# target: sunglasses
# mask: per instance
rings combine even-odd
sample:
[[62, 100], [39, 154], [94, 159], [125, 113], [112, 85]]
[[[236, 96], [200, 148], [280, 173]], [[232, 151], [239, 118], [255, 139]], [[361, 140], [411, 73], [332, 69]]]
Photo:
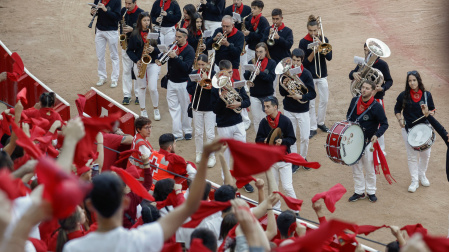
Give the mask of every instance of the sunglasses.
[[408, 70], [407, 75], [412, 75], [410, 74], [415, 75], [419, 73], [415, 70], [411, 71], [409, 71]]

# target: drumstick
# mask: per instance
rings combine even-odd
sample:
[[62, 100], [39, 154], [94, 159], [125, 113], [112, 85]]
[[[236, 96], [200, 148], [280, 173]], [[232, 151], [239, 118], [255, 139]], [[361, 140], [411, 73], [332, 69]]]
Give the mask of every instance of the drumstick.
[[[425, 117], [425, 115], [422, 116], [411, 123], [413, 124]], [[433, 112], [437, 110], [435, 109], [428, 112]]]

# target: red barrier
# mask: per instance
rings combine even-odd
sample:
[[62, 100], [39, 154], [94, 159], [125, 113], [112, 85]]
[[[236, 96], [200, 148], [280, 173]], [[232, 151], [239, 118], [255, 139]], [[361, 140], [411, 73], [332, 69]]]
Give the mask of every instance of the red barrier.
[[122, 131], [127, 134], [134, 135], [135, 133], [134, 122], [138, 115], [123, 106], [114, 100], [98, 90], [92, 87], [90, 91], [85, 94], [86, 99], [86, 103], [84, 113], [91, 117], [94, 116], [99, 117], [108, 115], [114, 113], [120, 113], [121, 116], [119, 120]]
[[[17, 94], [21, 89], [26, 88], [27, 90], [27, 96], [28, 104], [23, 106], [26, 109], [32, 107], [35, 103], [39, 102], [39, 98], [42, 93], [47, 92], [51, 92], [53, 91], [33, 75], [25, 68], [25, 72], [22, 75], [17, 82], [15, 82], [8, 80], [0, 82], [0, 100], [12, 106], [14, 106], [16, 103], [15, 99]], [[12, 65], [15, 61], [10, 57], [11, 53], [7, 47], [0, 41], [0, 72], [12, 72]], [[70, 120], [70, 104], [63, 99], [56, 93], [56, 98], [55, 105], [54, 109], [60, 114], [63, 120]]]

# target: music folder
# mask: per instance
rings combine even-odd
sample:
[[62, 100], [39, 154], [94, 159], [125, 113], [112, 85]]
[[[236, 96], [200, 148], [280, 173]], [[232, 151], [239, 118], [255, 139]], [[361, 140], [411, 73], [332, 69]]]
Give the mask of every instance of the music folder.
[[153, 40], [157, 40], [159, 37], [159, 33], [148, 33], [147, 39]]
[[243, 20], [241, 20], [241, 15], [235, 12], [233, 12], [233, 17], [234, 21], [239, 23]]
[[319, 45], [319, 44], [318, 40], [317, 42], [313, 42], [309, 44], [308, 43], [307, 49], [313, 49], [313, 47], [315, 47]]
[[205, 30], [203, 33], [203, 38], [211, 37], [212, 36], [214, 31], [210, 30]]
[[365, 59], [363, 57], [355, 56], [354, 57], [354, 63], [356, 64], [363, 65], [365, 63]]
[[249, 71], [254, 72], [256, 70], [254, 64], [245, 64], [247, 65], [243, 65], [243, 70], [245, 71]]
[[159, 50], [163, 53], [167, 52], [168, 51], [168, 47], [167, 46], [162, 44], [158, 44], [157, 46]]
[[301, 67], [297, 67], [295, 68], [289, 70], [289, 71], [291, 75], [296, 75], [302, 73]]
[[189, 74], [189, 77], [192, 82], [199, 82], [201, 81], [201, 77], [200, 74]]
[[247, 81], [235, 81], [234, 84], [234, 88], [241, 88], [245, 86], [246, 82]]

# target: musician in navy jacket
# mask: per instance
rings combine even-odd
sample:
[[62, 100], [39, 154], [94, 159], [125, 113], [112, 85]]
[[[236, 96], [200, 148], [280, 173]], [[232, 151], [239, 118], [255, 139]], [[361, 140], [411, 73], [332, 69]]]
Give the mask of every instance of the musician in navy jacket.
[[221, 21], [224, 15], [223, 13], [225, 8], [225, 4], [226, 4], [225, 0], [200, 0], [200, 7], [198, 11], [199, 13], [200, 11], [204, 19], [205, 25], [206, 30], [210, 30], [214, 31], [219, 28], [220, 28], [221, 24]]
[[[153, 4], [150, 14], [153, 23], [156, 27], [156, 32], [160, 33], [160, 40], [163, 45], [168, 45], [172, 44], [175, 40], [175, 36], [176, 30], [175, 26], [181, 19], [181, 10], [177, 1], [167, 0], [156, 0]], [[160, 29], [160, 32], [157, 30]]]
[[258, 43], [262, 42], [265, 30], [269, 27], [269, 23], [267, 19], [262, 15], [262, 11], [264, 7], [264, 2], [260, 0], [256, 0], [251, 3], [252, 15], [251, 17], [246, 19], [246, 27], [247, 31], [244, 32], [245, 37], [248, 49], [246, 49], [247, 55], [247, 62], [255, 57], [255, 48]]
[[[117, 87], [117, 83], [120, 70], [120, 65], [118, 51], [118, 40], [119, 36], [118, 31], [118, 24], [121, 18], [120, 14], [121, 6], [121, 0], [106, 0], [102, 1], [96, 0], [94, 2], [97, 6], [97, 19], [95, 35], [96, 52], [98, 61], [98, 72], [99, 80], [96, 84], [97, 86], [101, 86], [106, 83], [107, 77], [105, 56], [106, 50], [106, 44], [108, 44], [112, 63], [111, 86], [112, 88]], [[91, 8], [92, 16], [95, 12], [95, 8]]]
[[260, 42], [256, 47], [256, 58], [260, 59], [256, 63], [256, 59], [249, 61], [248, 64], [252, 64], [256, 67], [258, 63], [260, 66], [255, 72], [245, 71], [244, 77], [248, 84], [250, 80], [251, 76], [256, 76], [253, 82], [254, 86], [249, 88], [250, 92], [251, 110], [254, 126], [255, 132], [259, 131], [258, 130], [259, 124], [262, 119], [266, 116], [264, 110], [263, 105], [263, 101], [266, 97], [271, 96], [274, 92], [272, 84], [276, 76], [275, 73], [275, 69], [276, 65], [275, 61], [271, 59], [267, 46], [264, 42]]
[[243, 4], [243, 0], [236, 0], [232, 2], [232, 4], [224, 9], [223, 15], [228, 15], [232, 17], [233, 17], [233, 13], [236, 13], [240, 15], [240, 20], [234, 20], [235, 22], [235, 27], [239, 30], [241, 31], [242, 19], [246, 16], [250, 14], [251, 14], [251, 7]]
[[354, 195], [349, 198], [349, 201], [355, 201], [365, 198], [365, 190], [370, 201], [374, 203], [378, 200], [375, 194], [376, 190], [376, 177], [373, 159], [373, 154], [370, 150], [375, 142], [383, 135], [388, 128], [388, 123], [383, 106], [376, 102], [373, 95], [376, 85], [373, 83], [366, 82], [362, 84], [362, 93], [360, 96], [352, 98], [347, 114], [348, 121], [353, 122], [357, 122], [363, 130], [365, 142], [364, 149], [364, 153], [359, 161], [355, 164], [351, 166], [353, 171], [354, 185], [355, 191]]
[[419, 124], [427, 124], [429, 123], [425, 117], [422, 118], [423, 114], [421, 109], [421, 105], [426, 104], [431, 111], [435, 109], [431, 93], [425, 90], [420, 74], [416, 71], [411, 71], [407, 73], [407, 78], [405, 90], [399, 94], [394, 110], [397, 119], [402, 129], [402, 134], [406, 147], [408, 159], [408, 165], [412, 182], [408, 189], [409, 192], [415, 192], [419, 185], [419, 181], [424, 186], [431, 186], [426, 176], [426, 173], [430, 156], [431, 148], [421, 151], [414, 150], [410, 145], [407, 140], [410, 129]]

